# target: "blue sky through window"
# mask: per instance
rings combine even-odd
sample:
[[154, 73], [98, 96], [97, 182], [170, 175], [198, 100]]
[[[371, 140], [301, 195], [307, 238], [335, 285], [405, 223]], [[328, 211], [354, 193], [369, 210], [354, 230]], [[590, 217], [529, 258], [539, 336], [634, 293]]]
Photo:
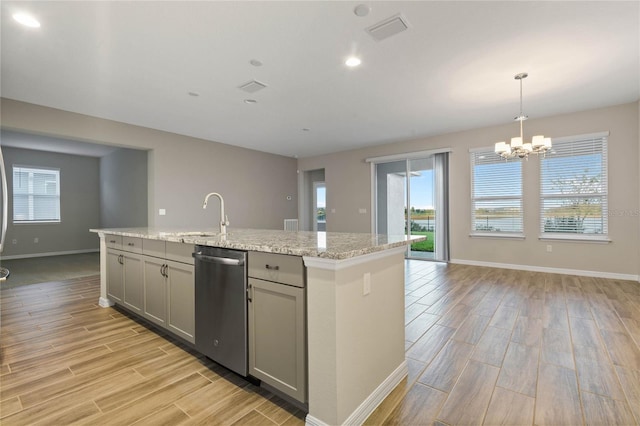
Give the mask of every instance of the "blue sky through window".
[[411, 176], [411, 207], [418, 209], [433, 209], [434, 207], [433, 186], [434, 188], [433, 181], [434, 175], [433, 170], [421, 170], [419, 176]]

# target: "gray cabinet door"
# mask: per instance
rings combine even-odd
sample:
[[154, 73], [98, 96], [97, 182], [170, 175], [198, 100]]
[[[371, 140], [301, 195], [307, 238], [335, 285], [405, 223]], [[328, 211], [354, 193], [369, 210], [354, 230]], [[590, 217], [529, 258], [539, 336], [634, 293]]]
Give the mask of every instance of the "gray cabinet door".
[[107, 295], [113, 302], [122, 303], [124, 294], [123, 275], [123, 264], [120, 263], [121, 252], [109, 249], [107, 252]]
[[167, 328], [172, 332], [180, 336], [191, 343], [195, 343], [195, 293], [194, 266], [178, 262], [166, 261], [168, 266], [167, 271], [168, 276], [167, 280], [168, 290], [168, 309]]
[[137, 313], [141, 315], [143, 314], [143, 294], [144, 290], [142, 261], [141, 256], [126, 252], [122, 253], [124, 261], [124, 296], [123, 298], [125, 306]]
[[165, 260], [146, 256], [143, 258], [144, 270], [144, 313], [145, 317], [157, 324], [162, 326], [166, 326], [167, 296], [167, 278], [162, 274], [165, 274], [166, 265]]
[[307, 381], [306, 364], [306, 334], [304, 289], [253, 278], [249, 278], [249, 372], [253, 376], [301, 402], [306, 402], [306, 385]]

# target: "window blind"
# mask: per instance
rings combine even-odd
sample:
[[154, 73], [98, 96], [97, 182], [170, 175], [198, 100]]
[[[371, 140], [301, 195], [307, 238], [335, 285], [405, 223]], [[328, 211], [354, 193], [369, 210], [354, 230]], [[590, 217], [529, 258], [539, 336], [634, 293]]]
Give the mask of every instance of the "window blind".
[[472, 223], [472, 232], [476, 234], [523, 234], [522, 171], [522, 161], [507, 162], [494, 153], [493, 149], [488, 148], [471, 152], [471, 163], [472, 213], [471, 217]]
[[60, 222], [60, 174], [59, 170], [20, 166], [13, 166], [13, 223], [47, 222]]
[[608, 235], [607, 202], [608, 185], [607, 180], [607, 136], [588, 137], [565, 138], [561, 141], [553, 140], [553, 150], [541, 159], [541, 203], [540, 226], [543, 237], [555, 234], [579, 234], [583, 236], [604, 236]]

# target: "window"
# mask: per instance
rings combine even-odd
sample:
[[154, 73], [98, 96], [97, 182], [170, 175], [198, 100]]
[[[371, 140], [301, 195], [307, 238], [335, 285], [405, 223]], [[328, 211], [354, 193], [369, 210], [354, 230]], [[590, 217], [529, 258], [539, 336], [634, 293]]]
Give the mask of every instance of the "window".
[[608, 232], [607, 209], [607, 136], [602, 134], [553, 139], [553, 149], [541, 161], [541, 236], [552, 238], [605, 239]]
[[494, 153], [492, 148], [471, 151], [472, 205], [472, 234], [477, 235], [508, 236], [522, 236], [523, 232], [522, 169], [522, 161], [506, 161]]
[[13, 166], [13, 223], [53, 222], [60, 222], [60, 174], [59, 170], [20, 166]]

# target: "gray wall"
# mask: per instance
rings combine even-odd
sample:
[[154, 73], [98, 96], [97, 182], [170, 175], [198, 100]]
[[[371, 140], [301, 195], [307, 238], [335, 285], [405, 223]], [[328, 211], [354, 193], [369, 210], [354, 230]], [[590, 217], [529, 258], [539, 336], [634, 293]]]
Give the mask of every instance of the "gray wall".
[[112, 153], [100, 158], [100, 228], [127, 227], [147, 227], [147, 213], [148, 201], [147, 191], [148, 185], [147, 151], [127, 149], [118, 149]]
[[[539, 241], [539, 163], [535, 156], [528, 161], [523, 162], [524, 210], [524, 230], [527, 237], [523, 240], [509, 240], [493, 238], [471, 238], [470, 160], [468, 151], [473, 148], [492, 147], [494, 143], [516, 134], [518, 129], [515, 123], [431, 137], [423, 139], [300, 159], [298, 166], [301, 172], [323, 168], [326, 174], [327, 204], [336, 209], [336, 213], [327, 212], [328, 231], [371, 232], [371, 216], [357, 213], [359, 208], [368, 208], [371, 204], [371, 173], [366, 158], [442, 148], [451, 148], [450, 163], [450, 205], [451, 257], [453, 261], [515, 265], [545, 268], [613, 273], [635, 276], [640, 274], [640, 223], [639, 217], [640, 195], [639, 102], [599, 109], [543, 118], [531, 118], [525, 122], [525, 136], [540, 134], [557, 137], [609, 131], [609, 210], [624, 213], [609, 216], [609, 235], [612, 241], [605, 244], [562, 241]], [[552, 254], [546, 251], [546, 244], [552, 244]]]
[[[70, 155], [7, 147], [2, 146], [7, 173], [9, 218], [3, 257], [49, 253], [59, 253], [94, 250], [100, 248], [95, 234], [88, 232], [99, 225], [100, 218], [99, 203], [99, 158]], [[60, 169], [60, 193], [61, 223], [23, 224], [14, 225], [12, 219], [13, 208], [12, 197], [12, 187], [13, 183], [12, 164], [45, 167]], [[34, 244], [34, 238], [38, 238], [39, 242]], [[12, 240], [18, 240], [15, 245]]]
[[[216, 228], [219, 221], [218, 205], [213, 199], [206, 211], [201, 208], [205, 195], [210, 192], [219, 192], [224, 196], [227, 213], [232, 227], [282, 229], [284, 218], [297, 218], [297, 159], [290, 158], [117, 122], [101, 119], [3, 98], [1, 103], [3, 128], [12, 130], [137, 149], [148, 150], [148, 225], [152, 227], [173, 228]], [[166, 209], [166, 216], [160, 216], [158, 209]]]

